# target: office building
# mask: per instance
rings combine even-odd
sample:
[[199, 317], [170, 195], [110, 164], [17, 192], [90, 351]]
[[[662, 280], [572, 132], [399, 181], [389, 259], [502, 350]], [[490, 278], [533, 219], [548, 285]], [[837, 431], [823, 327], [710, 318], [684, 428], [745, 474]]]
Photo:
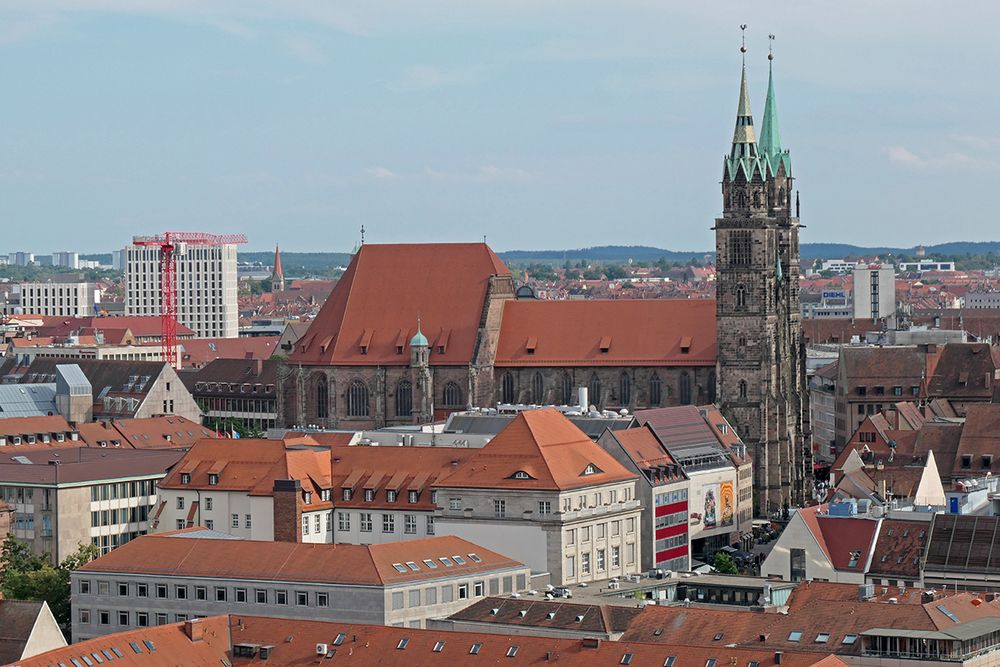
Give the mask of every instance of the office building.
[[99, 306], [101, 299], [101, 291], [95, 283], [63, 278], [53, 281], [21, 283], [20, 288], [20, 308], [23, 313], [47, 316], [89, 317], [95, 315], [95, 306]]

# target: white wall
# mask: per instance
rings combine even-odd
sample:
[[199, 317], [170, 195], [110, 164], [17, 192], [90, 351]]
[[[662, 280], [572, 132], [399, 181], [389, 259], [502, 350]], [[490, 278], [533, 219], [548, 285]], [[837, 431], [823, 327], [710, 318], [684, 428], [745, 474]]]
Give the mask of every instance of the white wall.
[[541, 525], [525, 523], [517, 523], [503, 524], [497, 521], [487, 522], [465, 521], [442, 521], [437, 524], [437, 535], [454, 535], [526, 564], [533, 573], [547, 572], [547, 536]]

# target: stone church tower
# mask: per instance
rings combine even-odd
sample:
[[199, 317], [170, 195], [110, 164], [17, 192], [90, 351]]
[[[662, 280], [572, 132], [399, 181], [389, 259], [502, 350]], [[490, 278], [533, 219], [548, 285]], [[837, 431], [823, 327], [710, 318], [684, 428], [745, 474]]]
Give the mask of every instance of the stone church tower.
[[755, 513], [763, 517], [811, 498], [812, 457], [804, 347], [801, 334], [799, 295], [799, 228], [797, 194], [794, 215], [792, 209], [793, 182], [789, 152], [781, 147], [772, 77], [769, 82], [760, 141], [756, 139], [747, 86], [746, 66], [744, 61], [735, 130], [731, 150], [724, 162], [722, 185], [723, 215], [714, 222], [716, 233], [718, 368], [720, 407], [753, 453]]

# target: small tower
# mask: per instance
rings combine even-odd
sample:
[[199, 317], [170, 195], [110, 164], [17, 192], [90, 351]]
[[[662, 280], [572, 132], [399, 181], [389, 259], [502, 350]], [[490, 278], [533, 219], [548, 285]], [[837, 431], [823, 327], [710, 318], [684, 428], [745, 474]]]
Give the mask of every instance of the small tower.
[[271, 291], [275, 292], [285, 291], [285, 282], [279, 248], [276, 244], [273, 269], [271, 277]]
[[433, 417], [433, 392], [432, 379], [429, 366], [430, 347], [427, 337], [422, 333], [419, 318], [416, 334], [410, 339], [411, 362], [410, 366], [411, 384], [413, 391], [412, 409], [413, 423], [417, 424], [430, 421]]

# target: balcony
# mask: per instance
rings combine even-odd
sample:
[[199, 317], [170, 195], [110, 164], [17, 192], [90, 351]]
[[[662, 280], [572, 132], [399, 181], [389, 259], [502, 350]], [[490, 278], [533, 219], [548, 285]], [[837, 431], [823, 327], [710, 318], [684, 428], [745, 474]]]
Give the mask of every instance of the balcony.
[[557, 516], [564, 522], [595, 518], [608, 515], [629, 511], [641, 509], [641, 502], [637, 499], [632, 500], [592, 507], [560, 512]]

